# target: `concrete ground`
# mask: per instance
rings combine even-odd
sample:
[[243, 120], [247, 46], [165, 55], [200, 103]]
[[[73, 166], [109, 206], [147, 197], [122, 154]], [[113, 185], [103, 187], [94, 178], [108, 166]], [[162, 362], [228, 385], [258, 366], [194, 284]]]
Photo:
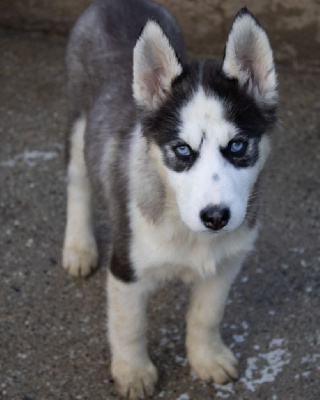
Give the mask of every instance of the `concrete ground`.
[[[65, 74], [64, 65], [65, 39], [1, 31], [0, 38], [0, 222], [0, 399], [29, 400], [88, 400], [117, 399], [110, 375], [110, 355], [106, 340], [106, 323], [105, 290], [106, 268], [103, 264], [91, 278], [82, 281], [70, 278], [61, 267], [61, 250], [65, 220], [65, 190], [64, 135], [66, 124]], [[320, 313], [319, 309], [320, 277], [319, 228], [320, 168], [320, 73], [280, 68], [281, 124], [274, 134], [273, 153], [267, 168], [262, 205], [262, 227], [255, 251], [246, 262], [232, 289], [222, 326], [223, 336], [239, 358], [240, 379], [235, 383], [223, 386], [201, 383], [190, 373], [184, 346], [185, 325], [184, 320], [188, 298], [188, 289], [176, 281], [160, 291], [150, 300], [149, 322], [149, 340], [151, 357], [160, 370], [160, 380], [154, 397], [171, 400], [210, 399], [320, 400]], [[101, 243], [108, 230], [101, 221], [96, 229]]]

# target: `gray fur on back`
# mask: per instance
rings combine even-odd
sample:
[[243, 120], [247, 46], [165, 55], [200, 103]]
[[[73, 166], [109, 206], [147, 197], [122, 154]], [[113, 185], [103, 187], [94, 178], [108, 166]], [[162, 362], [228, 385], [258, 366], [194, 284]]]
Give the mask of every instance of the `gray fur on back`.
[[[174, 19], [165, 9], [148, 0], [98, 0], [83, 13], [72, 30], [67, 51], [68, 90], [70, 109], [70, 125], [84, 113], [87, 118], [87, 127], [85, 137], [85, 155], [87, 166], [94, 192], [102, 197], [113, 225], [113, 252], [123, 255], [121, 260], [114, 261], [110, 264], [119, 264], [119, 269], [125, 268], [123, 264], [128, 264], [128, 242], [130, 233], [127, 209], [128, 191], [128, 168], [130, 135], [136, 124], [136, 113], [132, 90], [133, 68], [133, 49], [144, 26], [149, 19], [156, 20], [168, 37], [181, 62], [185, 62], [186, 54], [180, 29]], [[163, 194], [159, 177], [155, 175], [154, 167], [150, 166], [150, 171], [145, 171], [148, 182], [153, 182], [158, 197]], [[153, 203], [143, 205], [152, 215]], [[159, 198], [160, 203], [155, 205], [158, 215], [161, 201]], [[144, 166], [150, 165], [145, 159]], [[122, 280], [129, 278], [121, 276]], [[114, 271], [114, 275], [120, 275]]]
[[102, 92], [111, 96], [113, 101], [120, 101], [123, 108], [132, 104], [132, 75], [133, 49], [142, 30], [148, 20], [152, 19], [158, 22], [168, 37], [178, 56], [184, 63], [186, 55], [181, 32], [174, 18], [164, 9], [158, 5], [148, 0], [99, 0], [91, 5], [81, 16], [72, 30], [67, 51], [68, 87], [71, 109], [71, 118], [77, 117], [79, 113], [89, 110]]

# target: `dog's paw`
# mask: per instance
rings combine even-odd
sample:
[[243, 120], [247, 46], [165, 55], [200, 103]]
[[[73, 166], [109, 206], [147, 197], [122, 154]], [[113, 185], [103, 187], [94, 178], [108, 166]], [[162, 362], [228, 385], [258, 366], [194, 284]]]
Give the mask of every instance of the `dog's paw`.
[[131, 400], [144, 399], [152, 396], [158, 377], [157, 371], [152, 362], [148, 360], [142, 365], [129, 364], [128, 362], [124, 361], [114, 360], [112, 367], [112, 373], [115, 383], [115, 387], [120, 395]]
[[98, 252], [96, 244], [94, 240], [93, 240], [84, 244], [79, 243], [71, 245], [65, 244], [63, 251], [63, 266], [66, 271], [71, 275], [77, 277], [79, 276], [84, 277], [88, 275], [97, 267], [98, 259]]
[[198, 378], [207, 382], [213, 381], [219, 385], [238, 378], [238, 374], [237, 370], [238, 362], [237, 360], [229, 348], [225, 346], [222, 342], [219, 343], [213, 343], [207, 346], [200, 344], [194, 345], [189, 353], [189, 362], [195, 373]]

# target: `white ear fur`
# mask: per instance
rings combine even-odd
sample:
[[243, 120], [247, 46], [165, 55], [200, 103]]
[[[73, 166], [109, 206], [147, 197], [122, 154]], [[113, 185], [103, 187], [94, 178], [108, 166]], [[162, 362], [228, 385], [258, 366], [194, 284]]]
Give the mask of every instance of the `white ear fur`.
[[240, 85], [245, 88], [249, 94], [253, 96], [258, 103], [262, 106], [276, 106], [278, 97], [277, 88], [277, 78], [274, 65], [272, 50], [267, 35], [263, 29], [248, 10], [244, 7], [238, 14], [234, 22], [229, 35], [226, 46], [225, 56], [222, 69], [228, 77], [238, 79]]
[[152, 108], [159, 106], [169, 93], [171, 86], [172, 80], [182, 73], [182, 68], [169, 41], [158, 24], [153, 21], [148, 21], [143, 31], [134, 48], [133, 65], [133, 92], [136, 102], [140, 105]]

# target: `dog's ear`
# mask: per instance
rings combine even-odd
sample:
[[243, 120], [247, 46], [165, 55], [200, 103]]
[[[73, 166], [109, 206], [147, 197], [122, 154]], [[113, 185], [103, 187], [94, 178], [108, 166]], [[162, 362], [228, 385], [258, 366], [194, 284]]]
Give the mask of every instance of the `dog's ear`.
[[182, 73], [182, 67], [178, 60], [174, 50], [165, 34], [157, 23], [153, 21], [148, 21], [142, 32], [141, 36], [138, 40], [134, 49], [133, 64], [133, 91], [134, 97], [138, 105], [153, 109], [157, 107], [163, 102], [170, 92], [172, 80]]
[[232, 26], [227, 42], [225, 52], [225, 57], [223, 63], [223, 71], [228, 77], [237, 79], [241, 87], [245, 89], [249, 95], [253, 96], [260, 106], [265, 107], [273, 107], [277, 105], [278, 96], [277, 89], [277, 79], [271, 47], [266, 33], [253, 16], [245, 7], [239, 11]]

